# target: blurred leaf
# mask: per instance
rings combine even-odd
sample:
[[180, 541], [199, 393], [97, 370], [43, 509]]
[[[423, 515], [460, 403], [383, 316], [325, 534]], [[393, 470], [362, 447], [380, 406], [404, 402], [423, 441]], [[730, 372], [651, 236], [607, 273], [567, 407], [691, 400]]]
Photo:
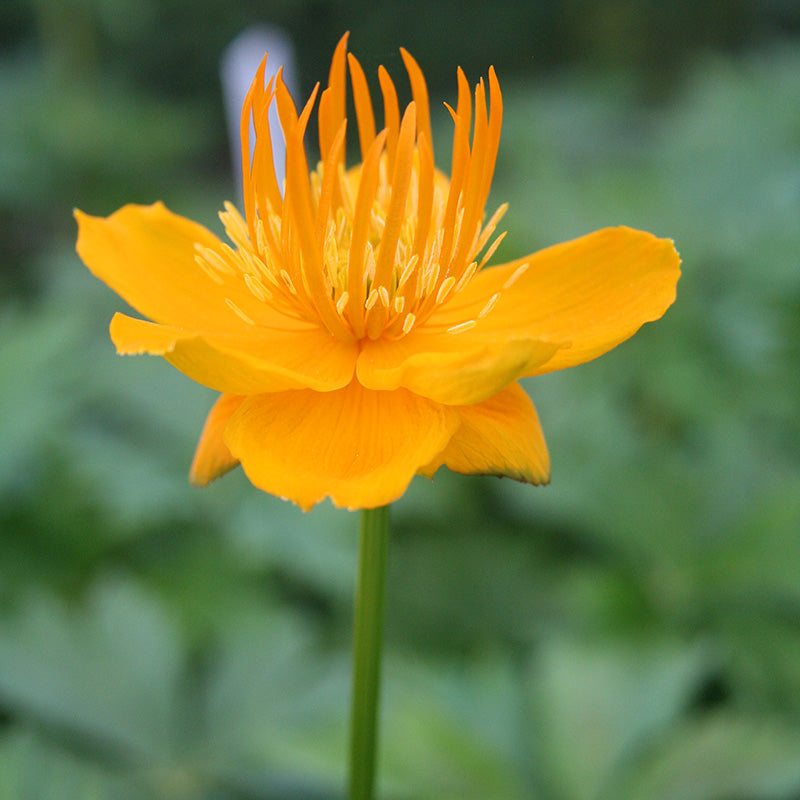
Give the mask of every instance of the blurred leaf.
[[[163, 178], [210, 143], [209, 119], [188, 103], [157, 101], [107, 77], [103, 80], [82, 80], [63, 83], [53, 79], [39, 60], [21, 57], [5, 63], [0, 73], [0, 91], [15, 113], [0, 115], [0, 163], [7, 178], [0, 189], [0, 205], [50, 215], [55, 204], [67, 214], [71, 206], [80, 205], [95, 214], [102, 199], [113, 193], [118, 204], [136, 196], [141, 203], [161, 197], [169, 184]], [[160, 175], [162, 189], [156, 186]]]
[[637, 640], [624, 643], [608, 641], [593, 646], [564, 641], [549, 641], [533, 661], [530, 679], [532, 716], [531, 724], [542, 750], [543, 779], [557, 791], [557, 795], [579, 800], [599, 797], [607, 785], [613, 786], [616, 774], [644, 751], [678, 719], [709, 669], [710, 657], [702, 648], [688, 648], [676, 642], [651, 642]]
[[30, 800], [34, 798], [56, 797], [62, 800], [150, 800], [150, 796], [140, 790], [130, 781], [115, 773], [97, 765], [84, 762], [59, 748], [48, 745], [31, 729], [21, 726], [15, 732], [0, 737], [0, 795], [6, 800]]
[[440, 662], [405, 662], [393, 657], [387, 661], [381, 743], [382, 776], [388, 793], [422, 798], [435, 797], [445, 800], [495, 798], [499, 800], [534, 800], [539, 796], [528, 772], [530, 766], [523, 739], [522, 716], [516, 676], [507, 661], [487, 654], [459, 667]]
[[174, 702], [179, 663], [174, 629], [163, 615], [163, 611], [138, 589], [117, 581], [109, 581], [91, 596], [84, 613], [75, 618], [62, 605], [43, 595], [31, 595], [15, 620], [5, 620], [0, 630], [0, 695], [6, 708], [13, 707], [54, 730], [66, 745], [95, 752], [100, 760], [161, 759], [171, 750], [171, 707]]
[[627, 800], [706, 800], [710, 798], [747, 798], [751, 800], [787, 800], [800, 792], [800, 737], [796, 728], [790, 728], [773, 719], [755, 719], [729, 714], [720, 715], [680, 726], [651, 761], [646, 762], [628, 788], [612, 796]]

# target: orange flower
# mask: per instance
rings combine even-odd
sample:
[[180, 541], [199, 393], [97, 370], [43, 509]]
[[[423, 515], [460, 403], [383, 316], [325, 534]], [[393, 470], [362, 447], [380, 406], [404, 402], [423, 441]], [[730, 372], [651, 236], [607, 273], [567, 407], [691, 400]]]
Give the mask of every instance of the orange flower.
[[[549, 457], [534, 407], [516, 380], [588, 362], [631, 336], [643, 323], [659, 318], [674, 300], [680, 262], [671, 242], [628, 228], [605, 229], [503, 265], [483, 269], [502, 236], [491, 241], [504, 206], [483, 222], [500, 136], [503, 101], [494, 71], [475, 87], [474, 98], [460, 69], [454, 131], [451, 177], [435, 169], [425, 80], [413, 57], [402, 51], [414, 98], [401, 116], [394, 85], [383, 67], [379, 71], [385, 127], [378, 133], [362, 67], [346, 50], [346, 35], [334, 53], [328, 85], [318, 100], [320, 165], [309, 173], [303, 139], [319, 86], [299, 114], [279, 74], [265, 86], [263, 61], [243, 105], [242, 151], [249, 154], [251, 117], [256, 135], [252, 160], [244, 165], [244, 217], [229, 203], [220, 215], [231, 245], [158, 203], [149, 207], [127, 205], [104, 220], [76, 211], [79, 228], [77, 250], [87, 267], [151, 322], [116, 313], [109, 329], [119, 354], [159, 354], [195, 381], [222, 392], [205, 425], [191, 469], [191, 480], [202, 485], [240, 463], [255, 486], [308, 508], [328, 496], [338, 506], [366, 508], [387, 504], [402, 495], [414, 474], [432, 475], [441, 464], [459, 472], [503, 475], [538, 485], [549, 480]], [[275, 177], [266, 110], [275, 101], [286, 140], [286, 179], [283, 197]], [[354, 98], [362, 163], [345, 168], [345, 93], [347, 64]]]

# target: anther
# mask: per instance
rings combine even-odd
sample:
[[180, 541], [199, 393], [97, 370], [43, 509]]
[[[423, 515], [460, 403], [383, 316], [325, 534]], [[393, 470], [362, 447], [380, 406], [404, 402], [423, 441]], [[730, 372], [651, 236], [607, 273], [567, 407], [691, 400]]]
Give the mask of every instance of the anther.
[[285, 268], [280, 270], [280, 275], [284, 283], [289, 290], [293, 295], [297, 295], [297, 291], [289, 274]]
[[225, 298], [226, 304], [245, 322], [250, 325], [255, 325], [254, 321], [247, 315], [229, 298]]
[[256, 226], [256, 244], [258, 253], [265, 253], [267, 248], [264, 224], [262, 220], [258, 219]]
[[374, 230], [377, 236], [380, 237], [383, 233], [385, 226], [385, 216], [382, 208], [376, 205], [370, 210], [370, 220], [371, 226]]
[[502, 289], [507, 289], [511, 287], [528, 269], [530, 265], [529, 262], [525, 262], [519, 266], [506, 281], [503, 285]]
[[496, 305], [500, 297], [501, 292], [498, 292], [493, 295], [480, 311], [477, 316], [477, 319], [482, 319], [486, 317]]
[[398, 291], [402, 290], [411, 275], [419, 260], [419, 255], [414, 253], [405, 266], [399, 278], [397, 287]]
[[507, 232], [503, 232], [494, 240], [482, 258], [480, 263], [477, 269], [481, 269], [489, 260], [493, 255], [505, 237]]
[[219, 285], [223, 285], [225, 280], [211, 267], [203, 257], [196, 253], [194, 257], [196, 263], [199, 265], [206, 275]]
[[228, 201], [224, 202], [225, 211], [219, 213], [219, 217], [225, 227], [226, 233], [232, 241], [240, 247], [246, 247], [251, 244], [248, 230], [237, 209]]
[[454, 276], [449, 276], [444, 280], [440, 286], [436, 296], [436, 301], [437, 305], [442, 303], [445, 298], [456, 283]]
[[379, 294], [377, 289], [373, 288], [370, 293], [365, 303], [365, 307], [367, 310], [371, 310], [377, 302]]
[[471, 280], [478, 268], [478, 264], [473, 260], [464, 272], [454, 289], [454, 293], [459, 293]]
[[194, 248], [196, 253], [200, 255], [212, 268], [220, 271], [229, 275], [236, 275], [235, 270], [215, 251], [199, 243], [195, 243]]
[[446, 332], [451, 334], [455, 334], [463, 332], [474, 328], [477, 324], [476, 320], [471, 320], [449, 327]]
[[428, 266], [428, 272], [423, 278], [424, 282], [423, 291], [426, 296], [431, 294], [438, 281], [440, 271], [440, 267], [439, 263], [435, 263]]
[[271, 294], [269, 291], [256, 276], [245, 273], [244, 277], [244, 281], [248, 288], [255, 297], [263, 302], [271, 298]]
[[374, 254], [374, 250], [371, 243], [367, 241], [365, 248], [365, 255], [364, 278], [367, 285], [371, 283], [375, 275], [376, 263]]

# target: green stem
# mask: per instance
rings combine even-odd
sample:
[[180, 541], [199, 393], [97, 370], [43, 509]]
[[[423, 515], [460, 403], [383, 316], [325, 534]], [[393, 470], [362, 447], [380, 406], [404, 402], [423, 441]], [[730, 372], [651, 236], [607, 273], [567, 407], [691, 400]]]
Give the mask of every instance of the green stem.
[[385, 582], [389, 540], [389, 507], [362, 510], [361, 515], [358, 574], [355, 609], [353, 656], [353, 684], [351, 714], [349, 776], [348, 800], [373, 800], [377, 735], [377, 722], [383, 630]]

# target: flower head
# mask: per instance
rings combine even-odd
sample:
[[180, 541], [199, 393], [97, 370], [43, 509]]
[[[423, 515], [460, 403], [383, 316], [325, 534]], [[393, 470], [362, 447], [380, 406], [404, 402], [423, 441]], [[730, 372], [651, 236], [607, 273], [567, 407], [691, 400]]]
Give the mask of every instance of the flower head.
[[[549, 480], [549, 458], [534, 406], [516, 380], [589, 361], [631, 336], [645, 322], [659, 318], [674, 299], [680, 261], [671, 242], [628, 228], [606, 229], [499, 266], [485, 268], [502, 236], [493, 239], [504, 205], [485, 220], [485, 209], [500, 139], [503, 100], [493, 68], [473, 92], [459, 69], [457, 108], [448, 108], [454, 122], [451, 176], [435, 168], [426, 84], [415, 59], [402, 50], [414, 99], [401, 114], [394, 85], [383, 67], [379, 70], [384, 126], [378, 131], [363, 69], [346, 50], [346, 35], [335, 50], [327, 88], [318, 97], [320, 163], [309, 172], [304, 141], [319, 86], [301, 110], [295, 106], [279, 73], [264, 86], [265, 62], [259, 68], [243, 106], [242, 153], [249, 154], [251, 121], [256, 134], [252, 156], [243, 166], [244, 216], [228, 203], [220, 215], [230, 244], [161, 205], [124, 207], [104, 220], [78, 212], [78, 252], [86, 265], [149, 321], [116, 313], [110, 331], [119, 354], [158, 354], [194, 380], [223, 393], [209, 414], [191, 469], [191, 480], [202, 485], [240, 463], [254, 485], [308, 508], [326, 497], [348, 508], [377, 507], [400, 497], [415, 474], [432, 475], [441, 464], [459, 472], [504, 475], [535, 484]], [[275, 178], [267, 112], [276, 103], [286, 143], [286, 178], [283, 193]], [[346, 72], [350, 73], [362, 161], [346, 168]]]

